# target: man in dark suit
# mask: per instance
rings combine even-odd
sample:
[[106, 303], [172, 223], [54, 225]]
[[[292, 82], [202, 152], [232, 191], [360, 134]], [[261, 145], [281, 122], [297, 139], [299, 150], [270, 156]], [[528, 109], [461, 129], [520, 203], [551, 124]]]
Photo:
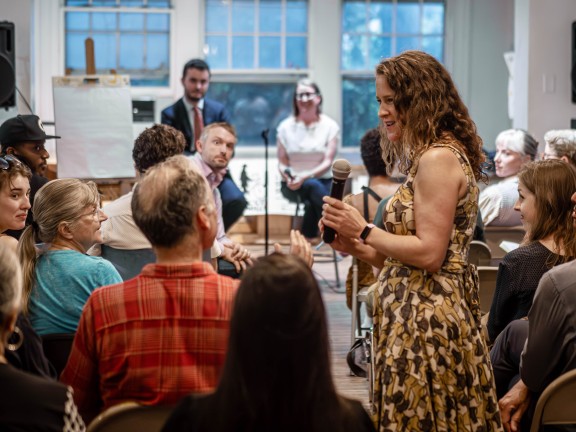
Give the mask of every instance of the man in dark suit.
[[[221, 122], [231, 123], [230, 115], [223, 104], [205, 97], [210, 83], [210, 70], [208, 64], [200, 59], [192, 59], [185, 64], [181, 80], [184, 90], [184, 96], [174, 104], [164, 109], [161, 114], [161, 123], [169, 125], [181, 131], [186, 139], [186, 146], [184, 154], [188, 155], [196, 153], [196, 143], [204, 126], [212, 123]], [[242, 192], [234, 182], [228, 171], [228, 173], [218, 188], [222, 197], [224, 225], [226, 231], [241, 217], [247, 205], [247, 202]]]

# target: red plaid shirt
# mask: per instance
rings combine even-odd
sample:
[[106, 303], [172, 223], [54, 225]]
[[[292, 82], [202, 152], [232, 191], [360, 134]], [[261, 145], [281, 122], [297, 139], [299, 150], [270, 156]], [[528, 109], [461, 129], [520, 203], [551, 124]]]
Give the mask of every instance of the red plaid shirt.
[[183, 396], [192, 392], [208, 392], [216, 388], [225, 358], [233, 300], [239, 282], [217, 274], [209, 264], [199, 262], [185, 265], [146, 265], [139, 276], [126, 282], [97, 289], [90, 296], [84, 308], [68, 362], [60, 380], [73, 387], [75, 401], [87, 422], [100, 411], [121, 402], [131, 400], [150, 405], [161, 404], [175, 404]]

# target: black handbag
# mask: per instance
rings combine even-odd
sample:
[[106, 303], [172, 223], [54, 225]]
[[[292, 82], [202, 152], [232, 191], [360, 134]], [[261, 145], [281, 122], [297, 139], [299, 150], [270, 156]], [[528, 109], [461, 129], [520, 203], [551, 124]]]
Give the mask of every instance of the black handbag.
[[346, 357], [347, 363], [352, 373], [356, 376], [367, 378], [368, 369], [370, 361], [371, 351], [370, 341], [368, 337], [363, 337], [356, 340], [348, 352]]

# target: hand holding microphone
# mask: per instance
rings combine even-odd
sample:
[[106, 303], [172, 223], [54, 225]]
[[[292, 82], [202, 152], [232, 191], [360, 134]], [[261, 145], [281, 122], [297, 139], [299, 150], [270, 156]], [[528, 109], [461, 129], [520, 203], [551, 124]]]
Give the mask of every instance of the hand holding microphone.
[[[330, 197], [340, 200], [342, 200], [344, 192], [345, 185], [351, 171], [351, 165], [346, 159], [339, 159], [334, 161], [332, 168], [333, 179], [330, 193]], [[332, 227], [325, 226], [322, 238], [324, 242], [330, 244], [335, 240], [336, 231]]]

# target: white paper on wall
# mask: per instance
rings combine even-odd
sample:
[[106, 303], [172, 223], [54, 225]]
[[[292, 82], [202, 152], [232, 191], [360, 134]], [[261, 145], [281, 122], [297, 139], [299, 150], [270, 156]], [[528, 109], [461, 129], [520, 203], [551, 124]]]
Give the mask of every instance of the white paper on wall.
[[90, 178], [94, 179], [113, 178], [134, 178], [134, 171], [132, 158], [133, 136], [132, 106], [129, 77], [125, 75], [98, 75], [96, 76], [75, 76], [53, 77], [54, 106], [55, 114], [55, 130], [57, 135], [61, 136], [56, 145], [58, 174], [59, 178]]

